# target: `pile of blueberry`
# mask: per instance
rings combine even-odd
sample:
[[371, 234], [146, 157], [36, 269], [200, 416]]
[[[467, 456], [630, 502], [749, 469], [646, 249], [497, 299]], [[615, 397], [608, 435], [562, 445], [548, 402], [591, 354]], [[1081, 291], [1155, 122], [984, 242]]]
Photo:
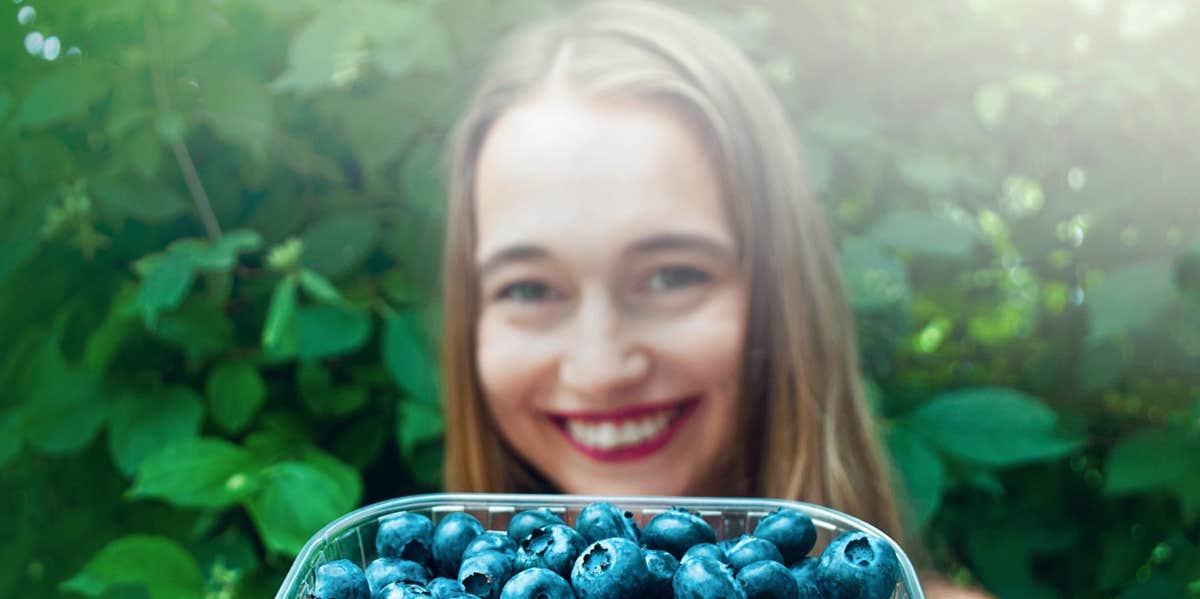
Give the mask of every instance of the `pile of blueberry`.
[[435, 527], [427, 516], [404, 512], [381, 518], [376, 540], [377, 558], [364, 570], [345, 558], [320, 566], [306, 599], [696, 599], [884, 599], [892, 596], [901, 570], [895, 552], [884, 539], [861, 532], [847, 532], [834, 539], [818, 557], [808, 557], [816, 542], [816, 528], [806, 513], [782, 508], [761, 519], [752, 534], [717, 542], [714, 529], [697, 514], [678, 507], [654, 516], [641, 531], [630, 514], [607, 502], [589, 504], [580, 513], [573, 529], [547, 509], [523, 511], [513, 515], [506, 532], [487, 532], [477, 518], [463, 512], [448, 513]]

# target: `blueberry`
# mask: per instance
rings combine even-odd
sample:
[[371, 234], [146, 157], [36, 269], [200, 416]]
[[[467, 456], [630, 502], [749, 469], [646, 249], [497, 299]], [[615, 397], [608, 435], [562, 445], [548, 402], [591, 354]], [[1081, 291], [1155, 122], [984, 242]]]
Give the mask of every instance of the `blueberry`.
[[454, 512], [442, 517], [433, 533], [432, 551], [435, 569], [435, 573], [440, 576], [452, 577], [457, 575], [462, 559], [463, 552], [467, 545], [477, 536], [485, 532], [481, 523], [473, 516], [464, 512]]
[[498, 599], [575, 599], [575, 595], [570, 585], [563, 577], [552, 571], [542, 568], [531, 568], [515, 574], [504, 586]]
[[710, 543], [701, 543], [691, 546], [687, 550], [679, 561], [681, 563], [695, 557], [707, 557], [723, 563], [729, 564], [727, 552], [718, 545]]
[[785, 564], [792, 565], [803, 559], [812, 549], [816, 541], [816, 530], [812, 520], [808, 515], [798, 510], [781, 508], [760, 520], [753, 532], [753, 536], [770, 541], [776, 545], [783, 557]]
[[644, 544], [651, 549], [666, 550], [678, 559], [682, 557], [689, 547], [701, 543], [716, 543], [715, 530], [697, 514], [690, 512], [684, 508], [677, 507], [654, 516], [647, 524], [642, 534]]
[[315, 576], [315, 583], [309, 595], [313, 599], [369, 599], [370, 591], [366, 576], [359, 566], [346, 559], [342, 559], [324, 564], [317, 569]]
[[378, 593], [372, 596], [372, 599], [424, 599], [432, 596], [430, 592], [423, 586], [415, 584], [398, 582], [394, 582], [381, 588]]
[[575, 523], [575, 528], [583, 537], [587, 544], [609, 538], [622, 537], [635, 542], [640, 542], [640, 532], [634, 520], [631, 512], [621, 510], [612, 504], [605, 502], [596, 502], [588, 505], [580, 512]]
[[778, 548], [771, 541], [751, 536], [742, 536], [731, 548], [726, 551], [728, 562], [735, 572], [752, 563], [765, 560], [774, 561], [783, 564], [784, 560]]
[[546, 508], [532, 510], [528, 510], [516, 513], [511, 519], [507, 528], [507, 534], [513, 540], [519, 543], [535, 529], [552, 524], [565, 524], [561, 518]]
[[429, 574], [425, 567], [417, 562], [393, 557], [380, 557], [371, 562], [366, 569], [365, 575], [372, 595], [376, 593], [383, 587], [393, 582], [414, 583], [424, 585], [429, 581]]
[[650, 576], [640, 548], [634, 542], [624, 538], [610, 538], [593, 543], [583, 551], [575, 562], [570, 575], [571, 583], [579, 599], [637, 599], [643, 596]]
[[497, 551], [507, 554], [511, 557], [515, 557], [518, 547], [517, 543], [504, 533], [488, 531], [474, 538], [466, 547], [462, 555], [463, 560], [484, 551]]
[[746, 599], [746, 593], [734, 578], [733, 571], [728, 565], [707, 557], [693, 557], [680, 565], [672, 581], [674, 596], [681, 599]]
[[673, 596], [672, 579], [680, 564], [670, 553], [661, 550], [645, 549], [641, 552], [649, 574], [647, 586], [647, 597], [662, 597], [669, 598]]
[[463, 561], [460, 567], [457, 580], [461, 584], [465, 591], [484, 599], [496, 599], [499, 595], [503, 586], [512, 574], [513, 568], [512, 558], [506, 554], [495, 551], [485, 551]]
[[820, 569], [820, 562], [818, 558], [812, 557], [806, 557], [799, 562], [791, 566], [790, 571], [793, 578], [797, 582], [798, 594], [798, 599], [823, 599], [823, 594], [821, 590], [819, 577]]
[[466, 591], [461, 584], [455, 579], [443, 577], [439, 577], [430, 581], [426, 584], [426, 588], [438, 599], [445, 599], [455, 593], [462, 593]]
[[569, 576], [572, 565], [586, 546], [582, 536], [573, 529], [563, 524], [552, 524], [533, 530], [520, 544], [515, 562], [515, 571], [538, 567], [548, 569], [564, 577]]
[[430, 519], [423, 515], [407, 512], [403, 512], [381, 518], [375, 540], [377, 554], [381, 557], [397, 557], [417, 562], [427, 567], [431, 563], [434, 528]]
[[834, 539], [821, 555], [819, 580], [826, 599], [885, 599], [892, 596], [899, 577], [899, 563], [895, 552], [888, 542], [879, 537], [861, 532], [847, 532]]
[[770, 560], [763, 560], [746, 565], [736, 574], [736, 580], [746, 593], [747, 599], [796, 599], [799, 592], [797, 583], [788, 568], [778, 561]]

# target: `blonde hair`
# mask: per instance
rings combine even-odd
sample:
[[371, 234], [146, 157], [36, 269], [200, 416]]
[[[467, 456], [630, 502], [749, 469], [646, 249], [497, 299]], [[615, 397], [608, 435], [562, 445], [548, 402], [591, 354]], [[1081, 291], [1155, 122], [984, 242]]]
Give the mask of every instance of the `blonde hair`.
[[750, 283], [750, 304], [739, 384], [739, 440], [729, 474], [735, 493], [817, 502], [863, 518], [900, 540], [901, 530], [889, 474], [861, 388], [852, 320], [824, 217], [809, 189], [791, 124], [773, 93], [744, 55], [721, 37], [678, 11], [646, 2], [624, 1], [588, 3], [566, 16], [530, 27], [509, 38], [495, 55], [452, 138], [443, 288], [445, 314], [442, 358], [447, 424], [444, 482], [450, 491], [511, 492], [537, 489], [538, 476], [505, 445], [485, 406], [476, 368], [475, 328], [478, 308], [474, 263], [473, 188], [478, 155], [491, 126], [508, 108], [542, 89], [552, 76], [580, 96], [669, 102], [703, 134], [723, 185], [730, 222], [740, 243], [744, 268]]

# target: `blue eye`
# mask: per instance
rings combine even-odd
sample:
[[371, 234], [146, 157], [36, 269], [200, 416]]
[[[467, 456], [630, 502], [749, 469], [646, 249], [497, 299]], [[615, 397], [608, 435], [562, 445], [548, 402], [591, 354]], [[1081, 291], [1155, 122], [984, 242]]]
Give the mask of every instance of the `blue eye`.
[[701, 270], [689, 267], [677, 267], [667, 267], [656, 270], [649, 279], [647, 285], [652, 290], [671, 290], [711, 281], [711, 275]]
[[534, 281], [523, 281], [506, 286], [498, 292], [497, 298], [501, 300], [510, 300], [518, 302], [535, 302], [549, 300], [553, 295], [553, 290], [546, 284]]

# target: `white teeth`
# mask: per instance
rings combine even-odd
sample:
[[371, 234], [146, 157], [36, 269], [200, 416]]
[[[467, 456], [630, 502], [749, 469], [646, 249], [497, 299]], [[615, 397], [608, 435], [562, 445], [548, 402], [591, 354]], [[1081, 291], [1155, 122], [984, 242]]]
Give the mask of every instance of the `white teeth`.
[[640, 423], [636, 422], [627, 422], [619, 426], [618, 441], [620, 445], [628, 445], [634, 443], [640, 438], [644, 436]]
[[597, 430], [597, 434], [595, 438], [597, 445], [604, 447], [612, 447], [616, 445], [616, 426], [611, 422], [602, 422]]
[[673, 410], [634, 420], [628, 420], [618, 424], [610, 420], [594, 424], [575, 420], [568, 420], [566, 424], [567, 432], [576, 440], [586, 446], [606, 450], [636, 445], [646, 441], [665, 430], [678, 410]]

